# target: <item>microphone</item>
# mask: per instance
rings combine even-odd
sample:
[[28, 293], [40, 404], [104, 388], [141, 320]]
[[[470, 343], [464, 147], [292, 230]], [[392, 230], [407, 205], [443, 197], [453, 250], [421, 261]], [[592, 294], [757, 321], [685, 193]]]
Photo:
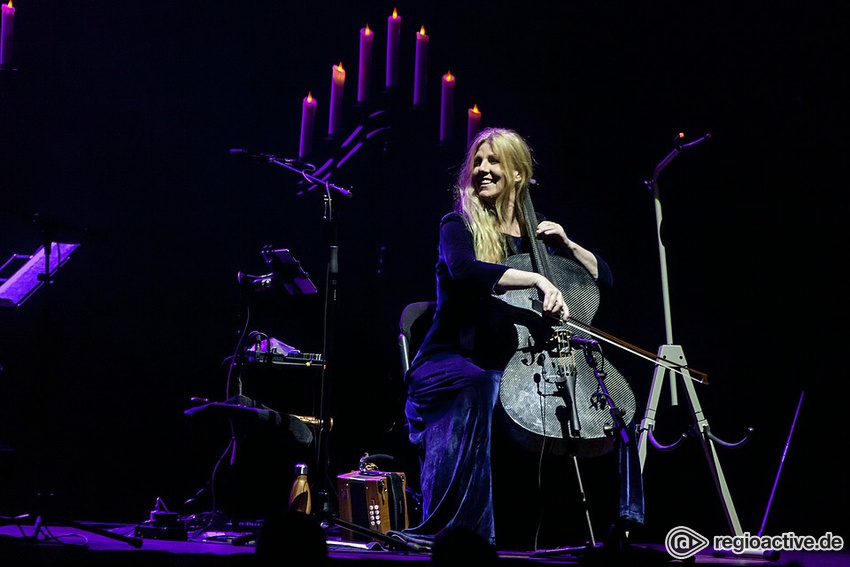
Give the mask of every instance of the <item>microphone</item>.
[[600, 351], [600, 345], [598, 341], [572, 335], [569, 338], [570, 347], [584, 349], [591, 351]]
[[[682, 144], [678, 146], [680, 149], [683, 149], [694, 146], [703, 142], [711, 139], [712, 137], [711, 133], [706, 133], [705, 135], [695, 140], [688, 143]], [[684, 134], [679, 134], [683, 137], [684, 137]]]
[[[256, 154], [243, 149], [235, 148], [229, 150], [230, 156], [240, 160], [249, 161], [255, 160], [266, 161], [273, 161], [278, 159], [276, 156], [269, 154]], [[280, 162], [287, 163], [297, 163], [297, 160], [287, 158], [279, 159]]]
[[242, 160], [264, 159], [268, 159], [266, 157], [254, 154], [243, 149], [230, 149], [229, 152], [230, 156]]

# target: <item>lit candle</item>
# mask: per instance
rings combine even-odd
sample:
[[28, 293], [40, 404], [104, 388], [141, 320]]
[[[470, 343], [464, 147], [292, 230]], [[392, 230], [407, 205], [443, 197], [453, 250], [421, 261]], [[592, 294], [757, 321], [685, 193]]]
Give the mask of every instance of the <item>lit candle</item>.
[[9, 0], [7, 4], [0, 6], [0, 10], [2, 10], [2, 17], [0, 20], [0, 66], [11, 66], [12, 45], [15, 9], [12, 4], [12, 0]]
[[332, 80], [329, 113], [328, 136], [332, 137], [340, 132], [342, 124], [342, 107], [345, 77], [345, 72], [340, 61], [340, 64], [332, 67]]
[[429, 41], [429, 36], [426, 35], [424, 26], [419, 30], [416, 34], [415, 67], [413, 105], [420, 105], [426, 103], [427, 81], [427, 60]]
[[300, 139], [299, 153], [299, 157], [303, 158], [311, 155], [312, 151], [312, 145], [313, 133], [316, 109], [317, 102], [312, 96], [310, 91], [307, 96], [303, 99], [302, 108], [302, 115]]
[[399, 51], [401, 24], [401, 18], [398, 14], [395, 8], [392, 14], [388, 19], [387, 44], [386, 71], [386, 88], [397, 87], [398, 81], [399, 57]]
[[442, 76], [441, 97], [441, 111], [440, 134], [440, 142], [446, 142], [452, 137], [452, 122], [454, 91], [455, 77], [449, 72]]
[[468, 109], [467, 140], [467, 146], [469, 144], [480, 129], [481, 113], [476, 104], [470, 109]]
[[368, 101], [369, 97], [372, 51], [372, 44], [374, 35], [367, 23], [366, 27], [360, 30], [360, 54], [358, 84], [358, 94], [357, 98], [358, 102], [363, 102]]

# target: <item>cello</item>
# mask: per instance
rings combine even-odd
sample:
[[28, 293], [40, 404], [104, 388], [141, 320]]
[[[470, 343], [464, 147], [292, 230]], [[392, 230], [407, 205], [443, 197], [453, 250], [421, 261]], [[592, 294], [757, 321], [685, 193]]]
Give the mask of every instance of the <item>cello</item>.
[[[573, 343], [598, 344], [581, 331], [573, 331], [568, 324], [542, 315], [542, 307], [536, 288], [507, 291], [496, 298], [504, 303], [502, 311], [512, 322], [516, 332], [516, 343], [501, 379], [498, 406], [513, 439], [527, 448], [538, 449], [545, 444], [553, 453], [589, 457], [601, 455], [613, 449], [619, 431], [633, 421], [636, 407], [635, 397], [627, 381], [613, 366], [602, 359], [603, 365], [585, 348], [573, 348]], [[535, 237], [537, 217], [528, 190], [521, 204], [525, 231], [531, 242], [531, 252], [509, 256], [504, 263], [513, 268], [540, 273], [560, 289], [570, 310], [570, 320], [588, 328], [601, 300], [597, 283], [583, 266], [570, 258], [549, 254], [544, 243]], [[585, 356], [577, 355], [580, 349]]]

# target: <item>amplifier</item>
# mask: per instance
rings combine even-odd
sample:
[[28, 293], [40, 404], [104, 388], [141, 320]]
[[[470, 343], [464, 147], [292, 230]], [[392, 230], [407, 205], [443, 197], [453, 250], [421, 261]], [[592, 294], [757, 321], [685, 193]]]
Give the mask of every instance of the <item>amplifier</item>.
[[[400, 530], [408, 527], [408, 513], [405, 493], [406, 485], [405, 473], [395, 472], [369, 471], [365, 472], [353, 471], [338, 476], [339, 506], [339, 513], [342, 520], [385, 534], [390, 530]], [[342, 538], [350, 540], [356, 536], [350, 530], [342, 529]]]

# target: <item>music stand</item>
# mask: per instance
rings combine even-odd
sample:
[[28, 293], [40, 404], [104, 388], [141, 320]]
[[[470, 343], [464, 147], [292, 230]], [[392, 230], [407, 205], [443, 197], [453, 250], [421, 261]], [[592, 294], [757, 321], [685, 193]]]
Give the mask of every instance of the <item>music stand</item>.
[[[45, 283], [50, 283], [54, 275], [68, 260], [71, 253], [79, 247], [80, 243], [65, 243], [49, 240], [40, 247], [31, 255], [13, 254], [0, 268], [0, 276], [7, 272], [14, 270], [8, 277], [0, 277], [0, 307], [19, 307]], [[141, 547], [142, 543], [141, 539], [129, 537], [75, 521], [66, 520], [64, 524], [78, 529], [127, 543], [136, 548]], [[33, 534], [23, 539], [38, 542], [41, 534], [46, 539], [54, 539], [50, 532], [40, 512], [34, 519]], [[13, 524], [20, 524], [31, 517], [31, 514], [23, 514], [12, 518], [0, 517], [0, 525]]]
[[261, 250], [261, 255], [266, 263], [270, 266], [273, 271], [270, 275], [279, 279], [281, 285], [290, 295], [315, 294], [318, 290], [309, 278], [309, 274], [303, 270], [300, 263], [292, 254], [289, 249], [275, 249], [271, 246], [266, 246]]
[[68, 259], [71, 253], [80, 244], [50, 242], [50, 254], [45, 254], [44, 246], [39, 247], [33, 255], [13, 254], [0, 268], [0, 307], [20, 307], [45, 281], [49, 281], [52, 276]]
[[0, 268], [0, 276], [8, 269], [17, 269], [8, 278], [0, 278], [0, 306], [11, 307], [20, 307], [44, 283], [50, 281], [52, 277], [68, 260], [71, 254], [80, 244], [69, 243], [49, 242], [49, 252], [45, 253], [45, 246], [41, 246], [30, 256], [18, 254], [13, 254]]

